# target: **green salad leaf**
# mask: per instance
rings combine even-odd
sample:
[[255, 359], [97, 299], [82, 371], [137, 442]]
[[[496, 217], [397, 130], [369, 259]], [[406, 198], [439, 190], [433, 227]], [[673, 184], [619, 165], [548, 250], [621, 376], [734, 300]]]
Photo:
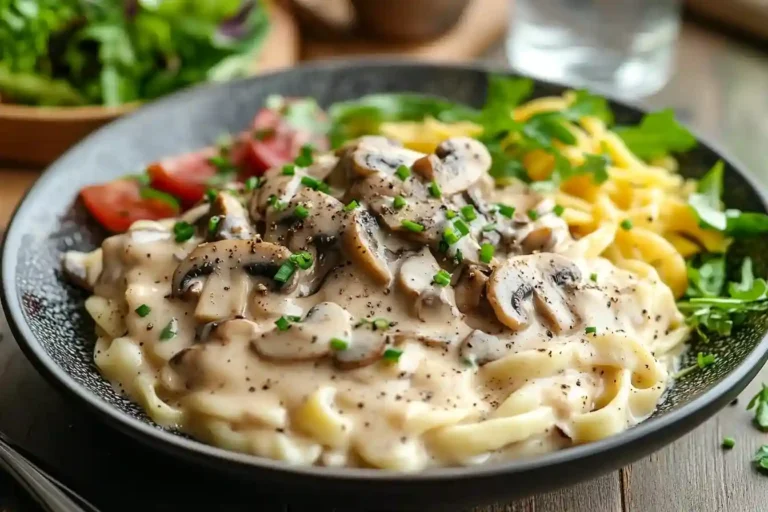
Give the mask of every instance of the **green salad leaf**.
[[209, 80], [224, 80], [248, 74], [268, 31], [268, 15], [258, 0], [136, 0], [100, 2], [77, 0], [0, 0], [0, 95], [14, 102], [37, 105], [70, 105], [94, 103], [112, 106], [139, 100], [151, 99], [198, 82]]
[[649, 159], [665, 155], [671, 152], [683, 152], [692, 149], [697, 142], [694, 136], [683, 126], [676, 121], [672, 108], [659, 111], [645, 115], [638, 126], [615, 127], [615, 131], [622, 139], [630, 150], [640, 158]]
[[696, 192], [689, 196], [688, 202], [691, 207], [704, 227], [722, 232], [728, 235], [740, 237], [755, 236], [768, 233], [768, 215], [755, 212], [745, 212], [735, 209], [723, 210], [721, 197], [723, 192], [724, 163], [719, 160], [698, 182]]
[[749, 312], [768, 310], [768, 285], [763, 278], [754, 278], [752, 260], [747, 257], [742, 262], [739, 281], [728, 282], [725, 255], [706, 254], [693, 258], [687, 262], [689, 284], [685, 300], [678, 302], [678, 308], [687, 316], [686, 321], [698, 334], [702, 339], [707, 340], [712, 334], [729, 335], [735, 325], [740, 324]]

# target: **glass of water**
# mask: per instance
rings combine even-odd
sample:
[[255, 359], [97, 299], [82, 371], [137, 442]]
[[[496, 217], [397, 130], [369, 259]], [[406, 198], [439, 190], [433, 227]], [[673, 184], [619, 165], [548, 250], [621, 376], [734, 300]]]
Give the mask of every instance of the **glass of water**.
[[510, 28], [507, 40], [507, 51], [511, 66], [520, 74], [610, 93], [627, 99], [651, 95], [666, 84], [674, 61], [675, 47], [680, 25], [680, 0], [512, 0]]

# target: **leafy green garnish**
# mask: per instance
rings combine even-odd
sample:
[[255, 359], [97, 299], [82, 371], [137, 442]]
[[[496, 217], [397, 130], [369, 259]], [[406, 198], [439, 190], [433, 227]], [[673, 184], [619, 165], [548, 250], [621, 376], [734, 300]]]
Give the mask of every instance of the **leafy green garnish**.
[[679, 379], [691, 372], [697, 369], [702, 369], [715, 363], [717, 358], [712, 354], [706, 354], [699, 352], [696, 359], [696, 363], [692, 365], [682, 369], [675, 373], [674, 378]]
[[761, 390], [748, 402], [747, 410], [755, 409], [754, 424], [762, 431], [768, 431], [768, 386], [761, 384]]
[[142, 186], [140, 189], [140, 197], [143, 199], [149, 199], [163, 202], [174, 209], [176, 212], [180, 211], [180, 202], [172, 195], [147, 186]]
[[665, 155], [671, 152], [683, 152], [692, 149], [697, 142], [694, 136], [684, 127], [677, 122], [672, 109], [667, 109], [645, 115], [638, 126], [622, 127], [616, 127], [615, 131], [622, 139], [630, 150], [640, 158], [649, 159]]
[[459, 121], [477, 117], [477, 112], [469, 107], [440, 98], [431, 96], [407, 93], [396, 93], [392, 94], [377, 94], [369, 95], [353, 100], [335, 103], [330, 107], [328, 112], [331, 123], [331, 146], [337, 147], [345, 141], [362, 135], [378, 133], [381, 124], [385, 122], [406, 121], [419, 121], [428, 116], [443, 120]]
[[744, 212], [734, 209], [730, 209], [723, 211], [721, 198], [724, 188], [723, 182], [724, 170], [724, 165], [722, 161], [718, 161], [698, 182], [696, 192], [689, 196], [688, 202], [704, 227], [723, 232], [729, 235], [743, 237], [760, 235], [768, 232], [768, 215], [755, 212]]
[[742, 263], [740, 281], [727, 283], [725, 255], [704, 255], [691, 259], [687, 264], [689, 284], [685, 300], [678, 303], [678, 307], [687, 316], [686, 323], [692, 327], [705, 342], [711, 334], [729, 335], [734, 325], [741, 323], [748, 312], [768, 310], [768, 286], [763, 278], [754, 279], [751, 258], [745, 258]]

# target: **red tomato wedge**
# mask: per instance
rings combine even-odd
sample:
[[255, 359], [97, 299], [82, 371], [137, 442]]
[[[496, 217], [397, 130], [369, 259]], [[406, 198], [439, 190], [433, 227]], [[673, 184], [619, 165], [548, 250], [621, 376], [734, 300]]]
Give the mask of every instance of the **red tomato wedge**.
[[117, 233], [126, 231], [132, 223], [138, 220], [157, 220], [175, 216], [179, 213], [178, 206], [159, 198], [142, 196], [140, 183], [133, 179], [120, 179], [105, 184], [89, 186], [82, 189], [80, 195], [87, 209], [96, 220], [109, 231]]
[[[244, 180], [251, 176], [259, 176], [269, 169], [292, 162], [299, 154], [301, 147], [306, 144], [311, 144], [318, 150], [323, 151], [328, 149], [328, 143], [325, 136], [298, 129], [292, 126], [275, 110], [264, 108], [254, 118], [250, 140], [246, 141], [244, 152], [245, 161], [239, 179]], [[319, 116], [323, 114], [319, 110]]]
[[208, 161], [219, 153], [216, 147], [210, 147], [198, 151], [164, 159], [150, 165], [147, 169], [152, 187], [177, 197], [185, 207], [190, 207], [202, 199], [208, 187], [207, 183], [217, 172], [216, 167]]

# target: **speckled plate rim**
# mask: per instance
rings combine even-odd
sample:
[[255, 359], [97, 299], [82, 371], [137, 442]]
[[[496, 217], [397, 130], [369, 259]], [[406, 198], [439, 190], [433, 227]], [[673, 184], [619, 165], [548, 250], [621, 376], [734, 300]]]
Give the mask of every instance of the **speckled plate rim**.
[[[86, 405], [113, 427], [161, 451], [199, 463], [244, 475], [255, 470], [264, 470], [321, 481], [350, 481], [410, 485], [478, 479], [502, 475], [509, 476], [571, 464], [575, 467], [586, 459], [601, 457], [616, 461], [615, 468], [638, 458], [629, 454], [651, 450], [635, 447], [656, 435], [665, 444], [683, 435], [703, 422], [737, 396], [755, 376], [768, 359], [768, 335], [764, 337], [742, 361], [721, 381], [695, 399], [659, 417], [655, 417], [630, 429], [602, 440], [531, 458], [467, 467], [433, 468], [414, 474], [362, 468], [296, 467], [283, 462], [230, 451], [205, 444], [156, 427], [119, 411], [78, 383], [53, 360], [36, 338], [23, 316], [21, 300], [17, 295], [15, 281], [18, 252], [23, 233], [17, 221], [30, 213], [30, 206], [36, 198], [39, 186], [52, 178], [52, 173], [45, 173], [26, 194], [14, 212], [0, 252], [0, 297], [10, 329], [24, 353], [38, 371], [55, 386]], [[435, 70], [514, 74], [508, 70], [482, 65], [456, 65], [378, 58], [328, 60], [243, 80], [256, 82], [265, 76], [291, 73], [296, 69], [309, 69], [319, 71], [339, 71], [359, 65], [427, 68]], [[113, 122], [88, 136], [63, 156], [87, 143], [97, 134], [128, 121], [146, 108], [160, 107], [186, 101], [188, 97], [218, 86], [206, 84], [190, 88], [155, 102]], [[768, 198], [757, 181], [742, 164], [691, 129], [700, 144], [709, 147], [739, 173], [768, 210]], [[609, 100], [635, 110], [648, 111], [643, 105], [620, 100], [601, 92]], [[533, 78], [536, 83], [561, 88], [566, 86]]]

